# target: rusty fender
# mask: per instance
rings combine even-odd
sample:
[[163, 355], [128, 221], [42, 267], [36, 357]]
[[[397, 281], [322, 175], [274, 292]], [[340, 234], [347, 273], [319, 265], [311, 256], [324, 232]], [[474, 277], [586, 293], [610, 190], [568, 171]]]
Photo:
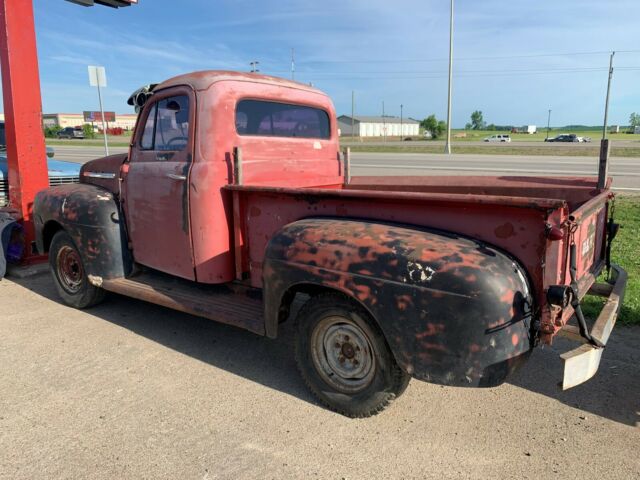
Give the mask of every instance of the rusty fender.
[[440, 231], [355, 220], [317, 218], [298, 221], [286, 226], [271, 239], [266, 252], [263, 284], [267, 335], [276, 336], [278, 320], [286, 310], [282, 305], [291, 299], [291, 291], [316, 286], [334, 289], [352, 297], [368, 310], [382, 331], [399, 365], [413, 377], [438, 384], [485, 387], [499, 385], [527, 358], [533, 347], [531, 327], [532, 297], [524, 271], [519, 264], [506, 254], [477, 241]]
[[132, 261], [127, 245], [126, 235], [122, 223], [119, 206], [112, 193], [100, 187], [86, 184], [74, 184], [57, 186], [40, 191], [36, 196], [34, 204], [37, 250], [42, 253], [47, 252], [53, 235], [60, 227], [69, 233], [80, 252], [87, 273], [95, 284], [100, 284], [102, 280], [123, 277], [131, 271]]

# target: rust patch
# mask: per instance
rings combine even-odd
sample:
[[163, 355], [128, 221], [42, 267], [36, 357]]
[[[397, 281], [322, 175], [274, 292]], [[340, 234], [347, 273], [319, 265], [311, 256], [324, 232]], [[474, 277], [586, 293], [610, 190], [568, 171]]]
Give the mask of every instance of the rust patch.
[[258, 217], [262, 214], [261, 209], [255, 206], [252, 206], [249, 213], [251, 217]]
[[505, 239], [511, 237], [515, 235], [515, 230], [513, 224], [509, 222], [506, 223], [498, 227], [494, 230], [495, 235], [499, 238]]

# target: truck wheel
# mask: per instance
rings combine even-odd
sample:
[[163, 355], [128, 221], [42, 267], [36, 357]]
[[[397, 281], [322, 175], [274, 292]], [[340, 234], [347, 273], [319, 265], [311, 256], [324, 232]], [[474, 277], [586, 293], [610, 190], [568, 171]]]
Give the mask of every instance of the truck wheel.
[[334, 292], [313, 297], [301, 309], [296, 319], [296, 337], [295, 352], [298, 368], [309, 389], [327, 408], [349, 417], [368, 417], [379, 413], [404, 392], [411, 378], [397, 364], [383, 336], [366, 311], [343, 295]]
[[104, 299], [105, 291], [89, 283], [80, 254], [69, 234], [61, 230], [54, 235], [49, 250], [49, 263], [56, 288], [59, 294], [68, 305], [81, 309], [90, 307], [99, 303]]

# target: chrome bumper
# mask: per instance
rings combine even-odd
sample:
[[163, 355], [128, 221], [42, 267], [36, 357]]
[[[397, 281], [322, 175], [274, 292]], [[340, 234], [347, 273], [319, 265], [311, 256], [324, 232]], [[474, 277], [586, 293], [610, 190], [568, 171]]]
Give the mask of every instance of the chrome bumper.
[[[604, 348], [600, 348], [593, 345], [580, 335], [578, 328], [571, 325], [565, 325], [558, 333], [562, 336], [582, 343], [582, 345], [560, 356], [564, 363], [564, 372], [562, 386], [563, 390], [574, 387], [592, 378], [598, 370]], [[607, 299], [603, 308], [596, 320], [590, 332], [591, 335], [605, 346], [617, 319], [623, 299], [627, 280], [627, 273], [619, 265], [611, 264], [611, 280], [607, 283], [595, 283], [586, 294], [604, 297]]]

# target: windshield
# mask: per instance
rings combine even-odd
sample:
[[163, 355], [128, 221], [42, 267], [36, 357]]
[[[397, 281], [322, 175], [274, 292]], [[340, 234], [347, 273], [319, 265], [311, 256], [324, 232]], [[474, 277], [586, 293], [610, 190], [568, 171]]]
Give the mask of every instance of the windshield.
[[5, 125], [3, 121], [1, 124], [0, 122], [0, 150], [2, 150], [6, 149], [6, 144]]

